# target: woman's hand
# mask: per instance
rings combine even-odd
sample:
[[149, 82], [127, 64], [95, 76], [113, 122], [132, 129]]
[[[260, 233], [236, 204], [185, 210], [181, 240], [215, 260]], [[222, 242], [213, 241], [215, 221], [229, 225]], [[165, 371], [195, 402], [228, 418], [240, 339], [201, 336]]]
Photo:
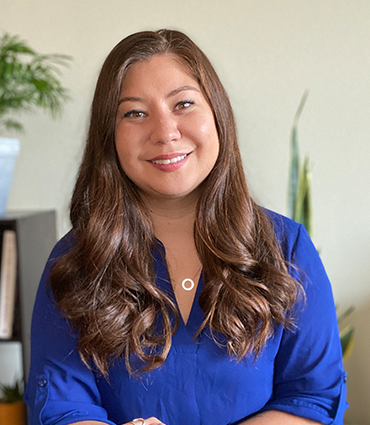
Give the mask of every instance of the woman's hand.
[[166, 425], [155, 417], [149, 417], [151, 418], [144, 419], [142, 418], [134, 419], [131, 421], [121, 425]]
[[[146, 419], [140, 418], [134, 419], [131, 421], [121, 425], [166, 425], [155, 417], [151, 417]], [[69, 425], [106, 425], [106, 423], [105, 422], [95, 421], [82, 421], [74, 423]]]

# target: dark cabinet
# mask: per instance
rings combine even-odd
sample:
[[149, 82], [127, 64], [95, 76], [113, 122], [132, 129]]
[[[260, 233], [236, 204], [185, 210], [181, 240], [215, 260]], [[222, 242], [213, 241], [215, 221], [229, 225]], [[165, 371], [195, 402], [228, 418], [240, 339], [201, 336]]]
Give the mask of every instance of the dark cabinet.
[[10, 341], [19, 341], [22, 345], [23, 375], [27, 381], [30, 365], [30, 336], [31, 320], [34, 302], [41, 275], [49, 255], [56, 242], [56, 220], [54, 211], [42, 211], [38, 212], [19, 212], [9, 213], [5, 216], [0, 217], [0, 230], [1, 234], [5, 230], [14, 230], [16, 235], [17, 257], [17, 272], [13, 330], [11, 339], [0, 339], [0, 344], [5, 344]]

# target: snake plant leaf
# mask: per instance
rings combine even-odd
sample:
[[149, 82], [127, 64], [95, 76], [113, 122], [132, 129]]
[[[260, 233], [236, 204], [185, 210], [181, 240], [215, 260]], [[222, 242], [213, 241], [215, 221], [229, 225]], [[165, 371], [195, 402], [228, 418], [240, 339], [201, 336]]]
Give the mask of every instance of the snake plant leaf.
[[[312, 177], [310, 163], [308, 157], [304, 158], [303, 167], [300, 162], [298, 143], [298, 133], [297, 128], [299, 119], [308, 96], [307, 90], [302, 98], [296, 113], [291, 134], [291, 153], [289, 169], [288, 194], [288, 216], [297, 222], [304, 225], [309, 235], [312, 237], [313, 230], [312, 195]], [[340, 333], [340, 338], [343, 356], [343, 360], [346, 360], [350, 355], [353, 349], [354, 343], [354, 328], [350, 326], [346, 326]], [[354, 308], [350, 306], [343, 314], [338, 317], [338, 324], [353, 312]]]
[[300, 165], [298, 142], [298, 123], [308, 96], [308, 90], [303, 95], [295, 115], [291, 136], [291, 152], [288, 187], [288, 216], [294, 220], [304, 225], [309, 234], [312, 236], [313, 225], [311, 204], [312, 182], [309, 160], [306, 157], [303, 166]]
[[[342, 313], [337, 317], [338, 324], [339, 324], [348, 317], [355, 311], [355, 308], [352, 306], [350, 306]], [[338, 308], [336, 305], [336, 309], [338, 310]]]
[[354, 347], [354, 331], [353, 327], [349, 326], [346, 326], [340, 333], [340, 339], [342, 351], [343, 358], [343, 362], [348, 359], [352, 352]]
[[291, 150], [290, 169], [289, 174], [288, 197], [288, 216], [293, 219], [295, 219], [296, 202], [298, 197], [299, 187], [299, 182], [300, 166], [298, 144], [298, 123], [308, 96], [308, 90], [303, 95], [299, 105], [296, 112], [292, 129], [291, 136]]
[[298, 194], [295, 206], [294, 220], [304, 225], [309, 235], [312, 237], [313, 230], [312, 215], [311, 199], [312, 187], [312, 179], [309, 160], [306, 156], [302, 169], [300, 171], [298, 190]]
[[299, 157], [297, 137], [297, 127], [295, 124], [292, 129], [291, 142], [291, 154], [289, 175], [288, 192], [288, 216], [293, 219], [294, 219], [295, 212], [298, 193], [299, 175]]

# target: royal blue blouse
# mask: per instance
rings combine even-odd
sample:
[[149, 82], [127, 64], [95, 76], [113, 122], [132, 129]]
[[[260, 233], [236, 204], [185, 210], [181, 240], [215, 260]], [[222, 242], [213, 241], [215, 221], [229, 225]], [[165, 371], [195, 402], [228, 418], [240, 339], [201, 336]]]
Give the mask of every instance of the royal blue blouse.
[[[173, 338], [170, 352], [163, 367], [147, 374], [140, 380], [133, 379], [126, 370], [124, 360], [117, 360], [110, 370], [108, 381], [86, 367], [81, 361], [76, 349], [78, 334], [72, 330], [48, 296], [46, 286], [50, 268], [55, 259], [67, 251], [70, 244], [70, 234], [58, 242], [47, 263], [36, 298], [32, 326], [32, 343], [31, 368], [25, 394], [30, 413], [30, 425], [64, 425], [83, 420], [95, 420], [110, 424], [123, 424], [135, 418], [155, 416], [167, 425], [217, 425], [236, 424], [261, 411], [277, 410], [327, 424], [342, 424], [346, 401], [345, 379], [332, 292], [328, 279], [317, 252], [303, 226], [273, 213], [269, 213], [272, 219], [286, 259], [295, 266], [289, 271], [294, 277], [301, 276], [306, 293], [306, 303], [302, 311], [302, 304], [297, 304], [297, 328], [290, 332], [279, 326], [256, 361], [250, 356], [238, 363], [227, 355], [224, 349], [215, 344], [207, 331], [202, 332], [194, 342], [193, 337], [204, 318], [204, 314], [198, 302], [204, 283], [201, 275], [190, 316], [186, 325], [182, 322]], [[162, 253], [153, 250], [157, 285], [168, 292], [172, 291]]]

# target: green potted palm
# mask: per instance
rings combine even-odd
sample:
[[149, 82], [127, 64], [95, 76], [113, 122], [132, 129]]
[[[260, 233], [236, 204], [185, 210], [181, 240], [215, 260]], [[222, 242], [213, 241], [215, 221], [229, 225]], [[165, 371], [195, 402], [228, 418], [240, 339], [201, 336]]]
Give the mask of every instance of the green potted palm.
[[[288, 216], [294, 220], [304, 225], [309, 235], [312, 237], [313, 231], [312, 194], [312, 186], [311, 169], [308, 157], [305, 157], [302, 165], [299, 154], [298, 139], [298, 122], [308, 96], [308, 92], [305, 92], [300, 103], [295, 116], [291, 134], [291, 154], [289, 171], [288, 194]], [[343, 321], [353, 312], [354, 308], [350, 307], [337, 317], [340, 330], [340, 336], [343, 358], [344, 362], [350, 355], [354, 346], [354, 328], [351, 326], [342, 327]]]
[[[71, 58], [65, 55], [55, 54], [40, 54], [30, 47], [27, 42], [14, 35], [6, 33], [0, 37], [0, 136], [5, 131], [23, 131], [23, 126], [18, 117], [25, 112], [31, 112], [38, 109], [49, 111], [54, 117], [60, 113], [64, 102], [68, 99], [67, 91], [62, 85], [59, 79], [60, 67], [68, 64]], [[11, 177], [16, 157], [19, 151], [19, 143], [18, 139], [0, 138], [0, 216], [5, 213], [6, 203], [11, 182]]]
[[0, 399], [0, 425], [26, 425], [26, 419], [25, 406], [23, 400], [23, 381], [18, 380], [12, 385], [2, 385], [1, 388], [2, 395]]

